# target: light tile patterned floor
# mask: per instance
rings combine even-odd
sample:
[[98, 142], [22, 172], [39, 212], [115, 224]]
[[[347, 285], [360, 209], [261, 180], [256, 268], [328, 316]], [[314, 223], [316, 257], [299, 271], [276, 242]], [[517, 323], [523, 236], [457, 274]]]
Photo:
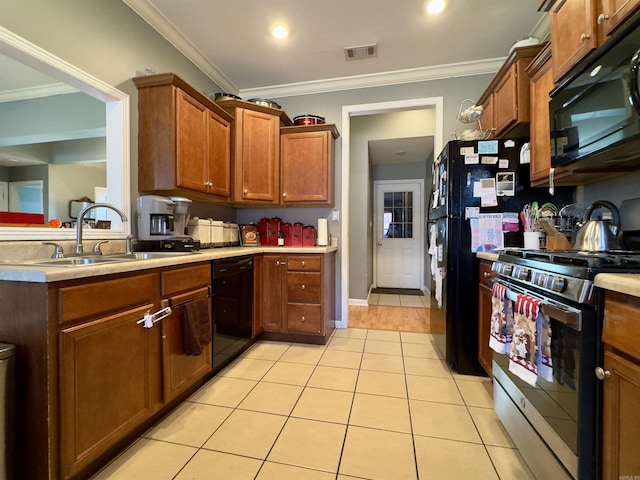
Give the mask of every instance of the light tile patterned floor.
[[273, 342], [259, 342], [208, 383], [95, 476], [93, 480], [359, 480], [443, 480], [472, 478], [476, 480], [527, 480], [533, 477], [492, 410], [491, 383], [485, 378], [452, 374], [434, 346], [430, 334], [354, 329], [337, 330], [327, 347]]

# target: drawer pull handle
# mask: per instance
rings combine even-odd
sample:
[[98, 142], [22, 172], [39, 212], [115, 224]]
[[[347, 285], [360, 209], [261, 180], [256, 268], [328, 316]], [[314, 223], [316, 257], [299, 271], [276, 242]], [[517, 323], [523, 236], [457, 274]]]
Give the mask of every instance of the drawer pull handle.
[[609, 20], [609, 16], [603, 13], [602, 13], [598, 16], [597, 21], [597, 23], [598, 25], [602, 25], [606, 20]]
[[301, 266], [304, 267], [305, 266], [305, 262], [303, 259], [301, 262]]
[[302, 290], [305, 290], [306, 288], [305, 284], [302, 284], [301, 287]]
[[302, 322], [305, 322], [306, 321], [305, 316], [302, 316], [301, 319]]
[[581, 34], [580, 39], [581, 42], [584, 42], [591, 39], [591, 35], [586, 33], [582, 33], [584, 34]]
[[484, 271], [483, 275], [486, 279], [487, 278], [491, 276], [491, 273], [489, 272], [485, 272]]

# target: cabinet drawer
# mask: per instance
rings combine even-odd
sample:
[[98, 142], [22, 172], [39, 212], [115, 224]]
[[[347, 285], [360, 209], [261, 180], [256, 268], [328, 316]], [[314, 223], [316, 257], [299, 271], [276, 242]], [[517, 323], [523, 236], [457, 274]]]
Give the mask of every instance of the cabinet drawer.
[[490, 280], [495, 276], [491, 270], [492, 262], [486, 261], [481, 261], [479, 265], [479, 283], [490, 288], [491, 289]]
[[93, 283], [60, 288], [59, 295], [60, 314], [58, 319], [61, 323], [85, 318], [101, 316], [114, 312], [124, 311], [139, 306], [153, 303], [153, 293], [157, 288], [157, 274], [148, 274]]
[[199, 287], [210, 285], [211, 281], [211, 269], [210, 264], [201, 264], [194, 266], [166, 271], [161, 273], [161, 288], [162, 296], [165, 297], [177, 293], [198, 288]]
[[321, 333], [321, 328], [322, 324], [321, 319], [321, 309], [320, 305], [302, 305], [289, 303], [287, 306], [287, 324], [289, 332], [317, 333]]
[[638, 327], [640, 323], [638, 319], [640, 315], [640, 298], [621, 294], [613, 292], [607, 292], [605, 298], [604, 324], [602, 337], [602, 341], [611, 346], [632, 356], [640, 359], [640, 331]]
[[295, 272], [288, 274], [288, 280], [287, 284], [288, 292], [288, 301], [296, 303], [320, 303], [321, 297], [321, 275], [318, 273], [299, 273]]
[[309, 271], [320, 272], [321, 268], [321, 257], [317, 256], [288, 256], [288, 271]]

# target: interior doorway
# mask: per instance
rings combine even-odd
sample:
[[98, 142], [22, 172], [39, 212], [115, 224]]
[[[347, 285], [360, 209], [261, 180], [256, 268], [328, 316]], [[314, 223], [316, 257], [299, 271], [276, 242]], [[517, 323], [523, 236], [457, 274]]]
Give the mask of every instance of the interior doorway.
[[395, 180], [374, 181], [374, 287], [394, 289], [421, 289], [423, 276], [423, 225], [422, 202], [424, 183], [422, 179], [410, 181]]
[[[351, 211], [350, 188], [350, 179], [351, 161], [350, 157], [351, 141], [351, 117], [424, 109], [435, 109], [434, 132], [434, 151], [441, 151], [443, 144], [443, 97], [431, 97], [425, 98], [366, 104], [344, 106], [342, 110], [342, 139], [341, 192], [342, 216], [342, 223], [340, 233], [340, 245], [339, 256], [341, 285], [340, 296], [340, 321], [335, 323], [338, 328], [346, 328], [349, 323], [349, 312], [350, 298], [349, 294], [350, 272], [349, 264], [351, 257], [349, 235], [357, 233], [350, 228]], [[358, 216], [362, 213], [358, 211], [354, 216]], [[370, 229], [366, 228], [367, 236]]]

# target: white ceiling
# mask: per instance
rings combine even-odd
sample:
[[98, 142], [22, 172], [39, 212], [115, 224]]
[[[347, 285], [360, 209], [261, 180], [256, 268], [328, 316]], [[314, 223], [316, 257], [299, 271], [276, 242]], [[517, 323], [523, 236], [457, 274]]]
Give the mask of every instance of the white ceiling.
[[[244, 98], [271, 98], [468, 75], [497, 72], [513, 43], [533, 35], [543, 39], [548, 35], [548, 18], [537, 10], [541, 0], [448, 0], [447, 10], [437, 16], [425, 15], [426, 0], [324, 0], [315, 2], [302, 0], [187, 0], [122, 0], [191, 60], [226, 92], [240, 95]], [[372, 163], [425, 161], [433, 152], [433, 137], [379, 140], [368, 142]], [[344, 48], [377, 43], [377, 55], [371, 59], [345, 60]], [[283, 41], [272, 38], [269, 30], [279, 22], [290, 29], [290, 37]]]
[[[281, 97], [301, 92], [329, 90], [395, 83], [455, 75], [496, 72], [514, 43], [533, 34], [548, 33], [547, 15], [536, 11], [541, 0], [448, 0], [448, 8], [438, 16], [426, 16], [424, 0], [324, 0], [315, 2], [304, 0], [187, 0], [122, 0], [128, 5], [212, 78], [224, 91], [244, 96]], [[378, 44], [378, 55], [373, 58], [346, 61], [343, 48], [373, 44]], [[291, 36], [284, 41], [271, 38], [269, 29], [276, 23], [287, 24]]]

